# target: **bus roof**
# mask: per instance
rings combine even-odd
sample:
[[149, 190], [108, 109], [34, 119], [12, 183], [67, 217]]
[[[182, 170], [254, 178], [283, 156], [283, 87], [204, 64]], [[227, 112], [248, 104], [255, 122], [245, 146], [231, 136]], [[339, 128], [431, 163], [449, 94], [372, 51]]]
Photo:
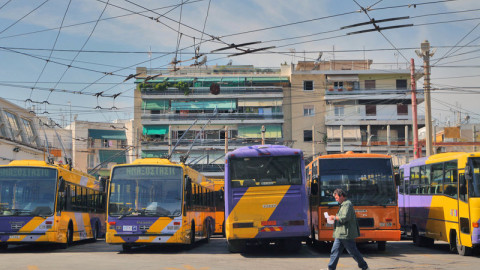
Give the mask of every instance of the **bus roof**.
[[298, 154], [303, 156], [303, 152], [299, 149], [295, 149], [282, 145], [255, 145], [251, 146], [247, 146], [241, 147], [231, 152], [227, 153], [227, 157], [233, 157], [231, 156], [241, 157], [264, 156], [272, 155], [274, 156], [289, 155], [293, 155]]
[[391, 158], [391, 156], [387, 155], [380, 154], [362, 153], [354, 153], [353, 151], [349, 151], [343, 154], [337, 154], [323, 155], [316, 158], [319, 159], [328, 159], [326, 158], [333, 159], [352, 158]]

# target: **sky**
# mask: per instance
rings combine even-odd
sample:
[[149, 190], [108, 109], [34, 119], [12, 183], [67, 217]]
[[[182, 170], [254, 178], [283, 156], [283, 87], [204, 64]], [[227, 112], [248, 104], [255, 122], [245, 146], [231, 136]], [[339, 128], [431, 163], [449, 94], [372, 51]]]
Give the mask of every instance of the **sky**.
[[[87, 121], [110, 122], [118, 119], [125, 120], [133, 118], [133, 103], [134, 79], [124, 81], [131, 74], [135, 74], [136, 67], [167, 69], [175, 56], [180, 66], [190, 66], [196, 49], [207, 57], [207, 65], [225, 65], [230, 61], [235, 65], [250, 65], [279, 68], [280, 64], [316, 59], [321, 52], [323, 60], [369, 59], [373, 61], [372, 69], [385, 70], [409, 67], [410, 59], [414, 59], [418, 71], [423, 60], [414, 53], [424, 40], [428, 40], [434, 53], [431, 59], [432, 114], [435, 125], [444, 126], [461, 123], [480, 123], [479, 86], [480, 66], [480, 0], [297, 0], [241, 0], [26, 0], [0, 0], [0, 93], [2, 98], [65, 126], [74, 119]], [[262, 42], [244, 47], [251, 49], [273, 47], [259, 52], [237, 56], [228, 56], [241, 51], [233, 49], [211, 53], [229, 44], [239, 44], [249, 42]], [[376, 23], [379, 27], [404, 26], [396, 28], [352, 34], [354, 32], [372, 29], [373, 24], [344, 28], [356, 24], [393, 18], [398, 19]], [[423, 88], [423, 78], [417, 84], [418, 89]], [[419, 108], [420, 114], [424, 109], [422, 104]]]

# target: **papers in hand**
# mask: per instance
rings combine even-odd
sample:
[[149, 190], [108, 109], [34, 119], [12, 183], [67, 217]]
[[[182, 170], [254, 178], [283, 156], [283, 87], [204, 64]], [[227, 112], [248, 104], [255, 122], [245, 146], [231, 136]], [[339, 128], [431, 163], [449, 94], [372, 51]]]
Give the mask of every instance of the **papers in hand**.
[[324, 212], [324, 216], [327, 220], [328, 225], [329, 224], [333, 224], [334, 222], [334, 220], [330, 220], [329, 218], [329, 214], [326, 212]]

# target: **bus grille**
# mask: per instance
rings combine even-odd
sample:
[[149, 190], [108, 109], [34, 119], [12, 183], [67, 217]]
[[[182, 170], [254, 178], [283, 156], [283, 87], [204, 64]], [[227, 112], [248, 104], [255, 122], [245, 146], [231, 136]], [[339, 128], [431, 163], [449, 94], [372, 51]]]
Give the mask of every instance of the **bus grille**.
[[358, 220], [359, 227], [374, 227], [374, 219], [372, 218], [360, 218], [356, 219]]

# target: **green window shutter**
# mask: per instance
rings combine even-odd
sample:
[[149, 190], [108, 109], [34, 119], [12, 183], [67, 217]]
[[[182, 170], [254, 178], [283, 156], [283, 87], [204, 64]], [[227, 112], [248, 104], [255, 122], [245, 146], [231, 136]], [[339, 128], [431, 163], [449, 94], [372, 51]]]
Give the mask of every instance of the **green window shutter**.
[[169, 126], [167, 125], [151, 125], [147, 126], [143, 126], [143, 135], [163, 135], [168, 134], [169, 130]]
[[89, 129], [88, 132], [88, 137], [94, 139], [117, 140], [127, 140], [125, 131], [123, 130], [107, 130]]
[[148, 151], [142, 151], [141, 156], [143, 158], [162, 158], [167, 156], [168, 152], [169, 151], [154, 150], [150, 150]]
[[[261, 130], [262, 126], [260, 125], [255, 125], [251, 126], [239, 126], [238, 129], [238, 136], [242, 138], [260, 138], [262, 137]], [[281, 125], [265, 125], [266, 132], [265, 133], [265, 138], [282, 138], [282, 129]]]
[[126, 155], [124, 151], [122, 150], [99, 150], [99, 155], [100, 163], [107, 161], [107, 163], [112, 162], [116, 162], [114, 163], [121, 164], [126, 163]]
[[142, 110], [168, 110], [169, 108], [169, 100], [143, 100], [142, 103]]

